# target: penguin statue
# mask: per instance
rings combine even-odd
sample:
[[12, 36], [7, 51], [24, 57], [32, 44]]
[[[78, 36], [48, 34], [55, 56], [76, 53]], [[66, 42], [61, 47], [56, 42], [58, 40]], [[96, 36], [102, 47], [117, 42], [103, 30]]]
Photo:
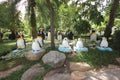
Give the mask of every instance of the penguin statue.
[[21, 37], [23, 36], [18, 35], [17, 40], [17, 47], [18, 49], [22, 49], [25, 48], [26, 45], [25, 40]]
[[108, 42], [106, 38], [104, 37], [103, 36], [101, 43], [100, 42], [100, 47], [106, 47], [104, 48], [108, 47]]
[[19, 53], [26, 47], [26, 43], [22, 36], [20, 35], [17, 36], [16, 46], [17, 44], [17, 49], [16, 49], [11, 52], [15, 53]]
[[62, 52], [66, 52], [67, 53], [72, 52], [72, 49], [68, 42], [68, 39], [66, 38], [64, 38], [62, 42], [62, 45], [59, 46], [58, 50]]
[[38, 42], [37, 38], [35, 39], [34, 40], [32, 44], [32, 53], [35, 53], [36, 54], [42, 51], [42, 49], [39, 42]]
[[112, 51], [112, 48], [108, 47], [108, 42], [106, 38], [104, 37], [103, 37], [101, 42], [99, 47], [98, 45], [97, 48], [97, 49], [103, 51]]
[[43, 45], [43, 39], [41, 35], [39, 34], [38, 33], [37, 40], [40, 44], [40, 47], [44, 46]]
[[83, 44], [82, 40], [79, 38], [78, 39], [78, 40], [76, 44], [76, 46], [74, 46], [74, 50], [75, 52], [88, 51], [88, 48], [84, 47]]
[[93, 30], [90, 36], [90, 41], [96, 41], [97, 39], [97, 35], [95, 31], [96, 30]]

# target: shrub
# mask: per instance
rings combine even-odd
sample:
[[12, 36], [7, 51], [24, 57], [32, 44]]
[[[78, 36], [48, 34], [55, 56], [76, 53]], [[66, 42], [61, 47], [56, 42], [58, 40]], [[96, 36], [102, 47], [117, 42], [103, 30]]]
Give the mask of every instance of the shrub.
[[114, 49], [120, 51], [120, 30], [117, 30], [113, 36], [113, 45], [112, 45]]
[[11, 32], [5, 32], [3, 35], [3, 39], [8, 39], [9, 34], [11, 34]]

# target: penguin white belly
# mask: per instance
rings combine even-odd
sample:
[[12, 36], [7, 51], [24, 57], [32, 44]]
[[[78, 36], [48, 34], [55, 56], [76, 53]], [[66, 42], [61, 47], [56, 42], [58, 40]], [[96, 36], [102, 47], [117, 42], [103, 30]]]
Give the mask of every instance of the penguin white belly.
[[108, 47], [108, 42], [104, 40], [103, 40], [100, 45], [102, 47]]
[[21, 40], [17, 40], [17, 47], [20, 48], [25, 48], [25, 44], [23, 39], [19, 39]]
[[77, 42], [76, 47], [82, 48], [83, 47], [83, 43], [81, 42]]
[[93, 33], [90, 37], [91, 42], [92, 41], [96, 41], [97, 40], [97, 36], [94, 34]]
[[38, 43], [37, 42], [33, 42], [32, 45], [32, 50], [40, 50], [41, 49]]
[[43, 43], [42, 38], [37, 38], [37, 39], [41, 46], [43, 46]]
[[63, 41], [62, 46], [67, 47], [69, 47], [69, 45], [67, 41]]

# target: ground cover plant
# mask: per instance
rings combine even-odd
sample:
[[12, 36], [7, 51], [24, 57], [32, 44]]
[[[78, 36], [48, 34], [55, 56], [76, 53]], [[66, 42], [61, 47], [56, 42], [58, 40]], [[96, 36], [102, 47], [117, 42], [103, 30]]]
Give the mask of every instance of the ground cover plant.
[[15, 40], [11, 41], [12, 40], [4, 40], [4, 41], [0, 43], [0, 56], [4, 55], [10, 52], [11, 50], [16, 49], [16, 44]]
[[89, 49], [89, 51], [87, 52], [83, 52], [77, 53], [78, 55], [72, 58], [69, 58], [70, 61], [77, 62], [85, 62], [89, 64], [94, 68], [101, 68], [103, 66], [107, 66], [109, 64], [114, 64], [118, 65], [120, 64], [116, 62], [116, 58], [120, 57], [120, 52], [116, 51], [111, 52], [105, 51], [100, 51], [96, 49]]

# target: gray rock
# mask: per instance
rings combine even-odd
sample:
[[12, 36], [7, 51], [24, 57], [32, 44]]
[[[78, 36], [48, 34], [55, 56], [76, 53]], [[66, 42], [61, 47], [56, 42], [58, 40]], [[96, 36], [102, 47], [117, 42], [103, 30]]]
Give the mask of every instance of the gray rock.
[[64, 63], [66, 58], [65, 54], [61, 53], [57, 51], [51, 51], [49, 52], [42, 57], [42, 61], [46, 64], [47, 64], [54, 68], [61, 67]]
[[45, 50], [43, 48], [43, 51], [36, 54], [32, 53], [32, 51], [30, 51], [24, 56], [29, 60], [38, 60], [45, 54]]
[[34, 80], [35, 77], [40, 74], [43, 74], [45, 70], [44, 69], [40, 64], [36, 64], [34, 65], [29, 69], [25, 72], [24, 73], [21, 78], [21, 80]]

